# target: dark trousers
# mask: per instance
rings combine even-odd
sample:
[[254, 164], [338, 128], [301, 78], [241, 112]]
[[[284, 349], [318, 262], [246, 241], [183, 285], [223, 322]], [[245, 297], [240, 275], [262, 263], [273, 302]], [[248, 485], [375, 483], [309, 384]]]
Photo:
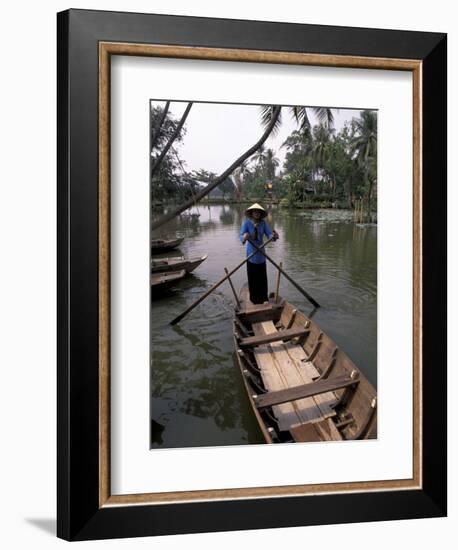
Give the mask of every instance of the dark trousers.
[[247, 263], [247, 270], [250, 299], [253, 304], [261, 304], [268, 300], [268, 286], [267, 279], [266, 262], [256, 264], [249, 261]]

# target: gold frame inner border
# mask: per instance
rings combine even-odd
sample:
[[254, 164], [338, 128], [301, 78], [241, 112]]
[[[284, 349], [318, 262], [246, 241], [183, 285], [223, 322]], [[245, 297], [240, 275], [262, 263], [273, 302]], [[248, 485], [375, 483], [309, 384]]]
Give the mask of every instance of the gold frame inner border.
[[[245, 499], [325, 494], [396, 490], [413, 490], [422, 488], [422, 432], [422, 406], [421, 402], [422, 386], [422, 338], [421, 299], [422, 277], [421, 269], [422, 245], [421, 241], [422, 211], [421, 195], [422, 183], [421, 156], [422, 114], [422, 62], [418, 60], [300, 53], [165, 45], [99, 42], [99, 193], [99, 390], [99, 507]], [[110, 85], [111, 77], [110, 68], [112, 55], [227, 61], [351, 68], [411, 71], [413, 79], [413, 291], [413, 477], [409, 479], [377, 480], [360, 482], [332, 483], [263, 487], [114, 495], [110, 493], [110, 260]]]

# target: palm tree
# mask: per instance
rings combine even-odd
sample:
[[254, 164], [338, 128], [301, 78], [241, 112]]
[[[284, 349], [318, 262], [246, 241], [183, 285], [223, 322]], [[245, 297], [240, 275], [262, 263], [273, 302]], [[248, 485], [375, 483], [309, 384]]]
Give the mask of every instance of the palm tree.
[[[150, 173], [150, 177], [152, 177], [158, 169], [162, 161], [169, 150], [180, 133], [187, 118], [191, 109], [193, 103], [189, 102], [179, 122], [171, 136], [169, 138], [165, 146], [161, 152], [158, 156], [154, 161], [151, 167]], [[168, 105], [166, 105], [166, 109], [168, 110]], [[156, 137], [156, 141], [159, 134], [159, 132]]]
[[321, 174], [326, 176], [326, 169], [332, 153], [332, 139], [333, 129], [321, 124], [314, 128], [313, 135], [313, 165], [315, 170], [321, 171]]
[[[158, 121], [156, 127], [152, 128], [151, 137], [150, 149], [153, 150], [157, 143], [162, 130], [163, 125], [167, 117], [170, 105], [170, 101], [167, 101], [164, 108], [161, 113]], [[151, 110], [151, 114], [153, 114], [154, 110]]]
[[204, 197], [213, 189], [228, 178], [239, 166], [256, 152], [263, 145], [274, 129], [277, 123], [281, 110], [281, 106], [271, 106], [270, 118], [262, 135], [257, 142], [231, 164], [227, 169], [204, 188], [196, 194], [194, 198], [190, 199], [169, 213], [162, 216], [157, 220], [151, 224], [151, 230], [156, 229], [169, 221], [185, 210], [192, 206], [198, 201]]
[[[311, 126], [308, 109], [310, 109], [318, 119], [319, 123], [328, 128], [332, 128], [334, 123], [334, 118], [332, 109], [323, 107], [314, 107], [292, 106], [288, 108], [290, 114], [298, 124], [301, 131], [311, 131]], [[266, 126], [270, 121], [272, 119], [274, 106], [261, 106], [261, 120], [263, 125]], [[274, 135], [278, 132], [282, 122], [282, 114], [281, 111], [272, 130], [272, 134]]]
[[361, 112], [360, 118], [354, 120], [354, 136], [352, 142], [354, 158], [362, 170], [364, 179], [365, 186], [367, 190], [368, 216], [369, 222], [371, 215], [371, 203], [373, 187], [376, 182], [377, 136], [377, 116], [375, 111], [366, 110]]
[[276, 158], [275, 153], [272, 148], [268, 148], [265, 153], [264, 170], [266, 178], [271, 182], [275, 179], [275, 175], [276, 169], [279, 165], [279, 160]]
[[240, 166], [236, 168], [233, 174], [233, 179], [235, 187], [234, 190], [235, 196], [237, 201], [240, 201], [242, 197], [242, 192], [245, 174], [247, 169], [246, 162], [243, 162]]
[[[204, 197], [213, 189], [224, 181], [244, 162], [255, 153], [260, 150], [270, 135], [274, 135], [278, 132], [281, 122], [282, 107], [277, 105], [268, 105], [261, 107], [261, 120], [264, 131], [259, 140], [235, 161], [221, 174], [212, 182], [208, 184], [205, 188], [198, 192], [194, 198], [187, 201], [167, 214], [161, 217], [151, 224], [151, 230], [156, 229], [166, 223], [185, 210], [191, 207], [197, 201]], [[289, 108], [291, 114], [299, 125], [302, 130], [310, 129], [311, 125], [306, 107], [299, 107], [295, 106]], [[322, 124], [332, 126], [333, 122], [333, 114], [331, 109], [319, 107], [310, 108], [318, 118]]]
[[253, 162], [255, 162], [260, 170], [262, 176], [268, 180], [273, 180], [275, 177], [275, 169], [279, 166], [279, 162], [275, 155], [275, 153], [272, 148], [267, 148], [263, 145], [253, 156]]
[[353, 150], [359, 162], [362, 164], [371, 157], [376, 159], [377, 151], [377, 116], [375, 111], [366, 110], [361, 112], [360, 118], [352, 120], [354, 121], [354, 127]]
[[253, 162], [259, 166], [262, 169], [264, 165], [266, 160], [266, 149], [264, 145], [263, 144], [253, 156]]
[[315, 161], [315, 165], [319, 168], [324, 168], [328, 159], [330, 153], [331, 137], [331, 131], [323, 125], [320, 125], [314, 128], [314, 135], [313, 156]]
[[331, 108], [319, 107], [291, 107], [292, 112], [302, 130], [306, 129], [311, 130], [311, 125], [308, 114], [308, 109], [310, 109], [318, 119], [319, 123], [325, 127], [329, 129], [333, 127], [334, 123], [334, 118], [333, 113]]

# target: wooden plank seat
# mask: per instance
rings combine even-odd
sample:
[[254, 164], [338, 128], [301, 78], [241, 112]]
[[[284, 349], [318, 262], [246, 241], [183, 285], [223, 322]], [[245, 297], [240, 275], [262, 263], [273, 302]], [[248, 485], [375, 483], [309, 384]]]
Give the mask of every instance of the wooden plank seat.
[[305, 424], [291, 428], [291, 432], [296, 442], [311, 442], [334, 441], [342, 440], [342, 436], [330, 417], [321, 421]]
[[273, 333], [256, 336], [244, 338], [240, 339], [239, 345], [241, 348], [252, 347], [275, 342], [280, 341], [291, 340], [292, 338], [304, 336], [308, 334], [309, 330], [305, 329], [290, 329], [288, 330], [275, 331]]
[[321, 394], [345, 388], [354, 385], [360, 381], [356, 378], [352, 378], [346, 375], [342, 375], [329, 379], [321, 380], [281, 390], [273, 391], [257, 396], [253, 396], [258, 409], [298, 400], [303, 398], [312, 397]]
[[[287, 351], [286, 347], [295, 348], [302, 347], [290, 341], [286, 343], [278, 340], [252, 348], [265, 387], [268, 392], [272, 392], [306, 384], [314, 381], [310, 375], [310, 369], [305, 367], [303, 363], [294, 359], [290, 353], [291, 349]], [[329, 392], [317, 396], [299, 399], [291, 402], [287, 402], [272, 406], [272, 411], [278, 422], [279, 430], [286, 430], [312, 422], [318, 422], [336, 415], [335, 410], [330, 406], [336, 401], [335, 393]], [[272, 321], [257, 323], [252, 324], [253, 333], [257, 336], [276, 334], [281, 336], [284, 331], [278, 331]], [[316, 371], [312, 369], [315, 376]]]
[[237, 312], [237, 317], [242, 321], [246, 323], [253, 323], [272, 320], [277, 321], [280, 319], [282, 311], [283, 305], [281, 304], [262, 304], [254, 309], [242, 309]]
[[267, 302], [260, 304], [254, 304], [245, 300], [242, 297], [240, 300], [241, 307], [237, 311], [237, 315], [244, 314], [248, 314], [258, 312], [268, 311], [274, 309], [283, 309], [283, 303], [278, 303]]

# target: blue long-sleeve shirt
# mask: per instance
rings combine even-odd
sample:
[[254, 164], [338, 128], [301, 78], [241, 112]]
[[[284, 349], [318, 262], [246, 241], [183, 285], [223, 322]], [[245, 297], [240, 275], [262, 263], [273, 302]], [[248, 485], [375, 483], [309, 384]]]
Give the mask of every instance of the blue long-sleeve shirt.
[[[246, 219], [241, 226], [240, 235], [240, 240], [243, 244], [243, 234], [248, 233], [250, 238], [259, 248], [263, 243], [264, 235], [268, 238], [272, 237], [272, 232], [267, 222], [263, 219], [259, 221], [257, 225], [258, 237], [255, 241], [254, 237], [255, 227], [253, 221], [250, 219]], [[260, 252], [258, 252], [248, 261], [257, 264], [266, 262], [266, 257]], [[251, 243], [247, 241], [246, 244], [246, 256], [248, 256], [256, 250]]]

